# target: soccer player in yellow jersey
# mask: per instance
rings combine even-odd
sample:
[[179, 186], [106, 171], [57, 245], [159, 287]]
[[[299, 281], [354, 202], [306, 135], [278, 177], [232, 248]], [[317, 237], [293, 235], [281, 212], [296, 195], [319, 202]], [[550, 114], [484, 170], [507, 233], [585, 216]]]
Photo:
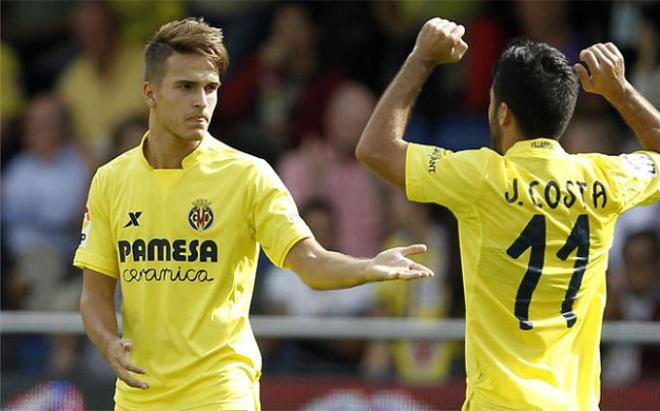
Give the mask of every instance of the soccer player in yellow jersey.
[[[488, 120], [495, 148], [454, 152], [437, 147], [408, 144], [401, 139], [416, 96], [436, 65], [459, 61], [467, 50], [463, 26], [436, 17], [425, 24], [418, 35], [415, 47], [378, 103], [355, 151], [358, 158], [377, 174], [404, 190], [412, 201], [433, 202], [447, 206], [458, 219], [466, 306], [466, 352], [467, 392], [463, 410], [598, 410], [600, 364], [599, 345], [605, 296], [605, 275], [608, 251], [617, 217], [629, 208], [658, 201], [660, 197], [658, 171], [660, 164], [660, 114], [625, 81], [623, 57], [612, 43], [597, 44], [581, 52], [580, 57], [586, 65], [571, 67], [562, 53], [546, 44], [520, 40], [510, 43], [495, 66]], [[596, 154], [568, 155], [558, 142], [572, 115], [578, 92], [578, 78], [586, 91], [602, 95], [619, 111], [647, 151], [617, 156]]]
[[[372, 259], [357, 259], [325, 250], [316, 242], [307, 226], [301, 221], [291, 196], [268, 163], [233, 149], [209, 136], [207, 129], [216, 105], [220, 79], [229, 62], [220, 30], [193, 18], [165, 24], [146, 47], [143, 95], [150, 110], [149, 129], [141, 144], [98, 169], [92, 183], [82, 229], [82, 238], [73, 263], [85, 271], [80, 307], [87, 334], [118, 376], [115, 396], [116, 410], [259, 410], [259, 383], [261, 359], [248, 319], [259, 245], [276, 265], [294, 270], [308, 286], [318, 289], [346, 288], [372, 281], [431, 277], [432, 272], [404, 256], [425, 250], [425, 246], [417, 245], [385, 251]], [[114, 292], [119, 281], [122, 293], [123, 336], [119, 336], [115, 315]]]

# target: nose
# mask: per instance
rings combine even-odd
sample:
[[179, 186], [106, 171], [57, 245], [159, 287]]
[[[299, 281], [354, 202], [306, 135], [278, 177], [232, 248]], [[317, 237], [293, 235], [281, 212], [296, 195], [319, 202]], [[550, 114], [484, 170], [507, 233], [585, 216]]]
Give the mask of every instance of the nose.
[[206, 108], [208, 104], [208, 101], [207, 96], [204, 90], [205, 89], [200, 89], [195, 95], [193, 101], [193, 106], [196, 108]]

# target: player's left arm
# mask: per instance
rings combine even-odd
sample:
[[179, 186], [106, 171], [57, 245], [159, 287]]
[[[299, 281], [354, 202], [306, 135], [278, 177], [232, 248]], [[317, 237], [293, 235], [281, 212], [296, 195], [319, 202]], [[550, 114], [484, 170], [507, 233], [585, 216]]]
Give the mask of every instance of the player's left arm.
[[633, 131], [644, 149], [653, 151], [660, 152], [660, 112], [629, 83], [625, 76], [625, 64], [623, 56], [616, 46], [612, 43], [599, 43], [581, 51], [580, 58], [584, 63], [574, 65], [584, 91], [600, 95], [607, 99], [620, 114]]
[[363, 132], [356, 150], [356, 157], [373, 172], [399, 188], [405, 189], [405, 167], [407, 144], [402, 138], [415, 100], [425, 82], [436, 66], [441, 64], [458, 62], [467, 50], [468, 46], [462, 39], [466, 29], [461, 25], [439, 18], [433, 18], [425, 23], [418, 35], [415, 46], [396, 76], [380, 99]]
[[390, 249], [382, 252], [372, 259], [359, 259], [325, 249], [312, 237], [299, 241], [289, 252], [284, 263], [285, 267], [293, 271], [311, 288], [319, 290], [341, 289], [352, 287], [370, 282], [393, 280], [411, 280], [432, 277], [433, 273], [430, 269], [407, 258], [406, 255], [421, 253], [426, 251], [426, 246], [420, 244]]

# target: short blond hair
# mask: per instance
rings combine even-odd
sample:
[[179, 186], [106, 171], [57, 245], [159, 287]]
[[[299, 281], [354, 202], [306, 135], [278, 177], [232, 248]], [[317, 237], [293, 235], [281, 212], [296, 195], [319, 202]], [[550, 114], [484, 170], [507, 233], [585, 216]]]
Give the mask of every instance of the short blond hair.
[[209, 25], [201, 18], [189, 18], [170, 22], [160, 27], [154, 36], [145, 47], [144, 57], [145, 61], [145, 81], [159, 81], [163, 77], [166, 59], [175, 52], [185, 54], [198, 54], [208, 59], [218, 71], [219, 76], [223, 76], [229, 65], [229, 57], [223, 42], [223, 34], [221, 29]]

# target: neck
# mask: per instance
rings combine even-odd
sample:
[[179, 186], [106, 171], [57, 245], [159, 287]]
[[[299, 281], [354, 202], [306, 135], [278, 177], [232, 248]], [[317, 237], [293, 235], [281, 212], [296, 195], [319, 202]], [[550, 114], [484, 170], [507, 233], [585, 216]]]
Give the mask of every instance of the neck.
[[503, 154], [507, 152], [516, 142], [523, 140], [523, 139], [519, 134], [513, 133], [503, 133], [500, 144], [501, 146], [501, 153]]
[[147, 139], [144, 146], [144, 155], [151, 166], [156, 169], [178, 169], [182, 168], [182, 162], [184, 158], [194, 151], [201, 142], [201, 140], [187, 141], [179, 138], [166, 131], [160, 130], [154, 127], [150, 127]]

